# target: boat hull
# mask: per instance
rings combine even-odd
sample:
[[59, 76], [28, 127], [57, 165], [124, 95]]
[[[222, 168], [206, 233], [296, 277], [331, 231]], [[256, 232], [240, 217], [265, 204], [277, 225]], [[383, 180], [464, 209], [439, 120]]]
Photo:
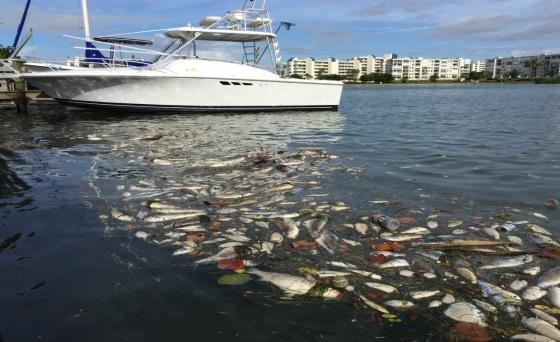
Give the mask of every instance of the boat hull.
[[342, 83], [285, 79], [269, 80], [219, 78], [175, 77], [171, 76], [155, 77], [92, 76], [58, 77], [51, 75], [43, 78], [39, 75], [28, 78], [28, 81], [62, 104], [72, 108], [130, 111], [200, 112], [247, 112], [301, 110], [338, 110], [342, 91]]

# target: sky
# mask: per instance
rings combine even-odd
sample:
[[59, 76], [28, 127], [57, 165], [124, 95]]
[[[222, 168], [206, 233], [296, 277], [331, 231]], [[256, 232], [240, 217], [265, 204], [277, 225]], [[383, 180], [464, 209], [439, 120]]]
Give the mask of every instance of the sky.
[[[290, 32], [282, 32], [279, 36], [283, 60], [293, 57], [337, 58], [342, 59], [359, 56], [395, 53], [401, 56], [420, 56], [428, 58], [461, 57], [479, 60], [499, 56], [515, 56], [548, 53], [560, 53], [560, 0], [310, 0], [268, 0], [268, 6], [275, 21], [289, 21], [297, 24]], [[191, 22], [195, 26], [204, 16], [219, 15], [240, 7], [242, 0], [88, 0], [93, 34], [98, 36], [102, 35], [181, 26]], [[34, 36], [23, 54], [27, 56], [46, 57], [80, 56], [84, 52], [72, 48], [82, 46], [82, 42], [63, 37], [67, 35], [83, 36], [80, 0], [33, 0], [25, 30], [33, 28]], [[11, 45], [26, 0], [0, 0], [0, 44]], [[216, 51], [215, 56], [227, 55], [227, 52]], [[150, 33], [142, 37], [148, 38], [158, 33]]]

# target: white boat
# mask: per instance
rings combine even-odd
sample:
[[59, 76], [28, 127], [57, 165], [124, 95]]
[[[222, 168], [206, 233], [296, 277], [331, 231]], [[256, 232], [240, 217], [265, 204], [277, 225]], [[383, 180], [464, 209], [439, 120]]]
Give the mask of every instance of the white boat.
[[[149, 110], [183, 112], [227, 111], [331, 110], [336, 110], [340, 104], [343, 82], [293, 79], [279, 77], [276, 66], [280, 61], [276, 31], [272, 30], [272, 21], [265, 5], [267, 0], [246, 0], [241, 10], [230, 11], [213, 23], [216, 18], [209, 17], [202, 21], [205, 27], [178, 27], [165, 30], [164, 35], [176, 42], [175, 47], [162, 52], [154, 51], [148, 52], [159, 55], [155, 63], [144, 67], [115, 67], [47, 72], [25, 75], [26, 80], [66, 106], [73, 108], [88, 108], [130, 110]], [[243, 53], [241, 62], [215, 60], [198, 56], [197, 44], [203, 42], [224, 42], [241, 44]], [[269, 65], [262, 62], [269, 56]]]

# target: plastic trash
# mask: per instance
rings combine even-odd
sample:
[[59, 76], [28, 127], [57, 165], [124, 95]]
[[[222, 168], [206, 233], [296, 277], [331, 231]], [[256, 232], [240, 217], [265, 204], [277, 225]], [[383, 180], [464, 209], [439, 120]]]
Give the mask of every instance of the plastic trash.
[[393, 218], [385, 215], [374, 215], [373, 218], [373, 222], [377, 224], [383, 228], [393, 232], [398, 230], [400, 228], [400, 224], [399, 220]]

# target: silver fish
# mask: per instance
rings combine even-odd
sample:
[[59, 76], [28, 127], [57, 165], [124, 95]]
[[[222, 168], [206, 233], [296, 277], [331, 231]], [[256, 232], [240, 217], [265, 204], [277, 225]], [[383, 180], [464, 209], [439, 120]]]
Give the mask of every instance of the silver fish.
[[539, 278], [537, 286], [544, 289], [555, 286], [560, 285], [560, 266], [556, 266], [558, 267], [553, 268], [545, 273]]
[[448, 317], [456, 321], [466, 323], [471, 323], [479, 325], [483, 327], [487, 327], [486, 320], [484, 315], [477, 307], [472, 304], [464, 302], [460, 302], [451, 305], [444, 313]]
[[500, 268], [508, 268], [517, 267], [533, 261], [533, 255], [524, 255], [526, 256], [521, 256], [510, 258], [504, 258], [496, 259], [490, 262], [485, 264], [479, 268], [484, 270]]
[[260, 277], [262, 281], [268, 282], [274, 285], [279, 288], [283, 291], [289, 296], [300, 295], [305, 295], [316, 285], [315, 281], [300, 277], [280, 273], [270, 272], [266, 272], [253, 268], [247, 270], [247, 273], [256, 275]]
[[522, 318], [522, 324], [531, 330], [537, 333], [552, 339], [556, 341], [560, 341], [560, 331], [549, 323], [541, 319], [535, 318]]

